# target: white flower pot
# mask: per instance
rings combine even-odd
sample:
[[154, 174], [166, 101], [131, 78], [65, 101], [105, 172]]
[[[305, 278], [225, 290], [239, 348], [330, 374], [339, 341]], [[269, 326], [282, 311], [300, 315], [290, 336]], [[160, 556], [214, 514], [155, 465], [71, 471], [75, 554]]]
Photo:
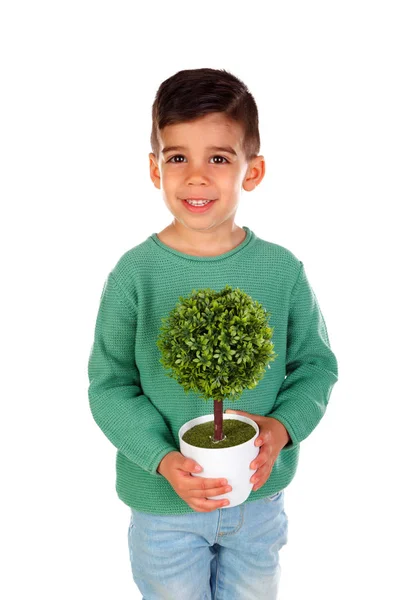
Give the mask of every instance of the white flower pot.
[[208, 478], [226, 478], [232, 488], [230, 492], [211, 497], [212, 500], [227, 499], [231, 502], [225, 508], [231, 508], [244, 502], [250, 494], [254, 485], [249, 481], [256, 470], [250, 469], [249, 465], [258, 456], [260, 448], [254, 444], [259, 434], [259, 427], [254, 421], [247, 417], [241, 415], [223, 414], [223, 420], [234, 419], [246, 422], [255, 428], [256, 433], [250, 440], [235, 446], [223, 448], [200, 448], [187, 443], [182, 438], [185, 432], [197, 425], [214, 420], [214, 414], [195, 418], [185, 423], [179, 430], [180, 450], [181, 454], [196, 461], [204, 470], [200, 473], [192, 473], [192, 476]]

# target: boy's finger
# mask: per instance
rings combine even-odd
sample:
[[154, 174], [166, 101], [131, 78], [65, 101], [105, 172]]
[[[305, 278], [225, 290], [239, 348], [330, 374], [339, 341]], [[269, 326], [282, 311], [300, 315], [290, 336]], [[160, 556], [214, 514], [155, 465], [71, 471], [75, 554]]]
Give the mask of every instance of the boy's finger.
[[260, 464], [258, 460], [255, 459], [250, 465], [250, 469], [251, 469], [255, 470], [259, 468]]

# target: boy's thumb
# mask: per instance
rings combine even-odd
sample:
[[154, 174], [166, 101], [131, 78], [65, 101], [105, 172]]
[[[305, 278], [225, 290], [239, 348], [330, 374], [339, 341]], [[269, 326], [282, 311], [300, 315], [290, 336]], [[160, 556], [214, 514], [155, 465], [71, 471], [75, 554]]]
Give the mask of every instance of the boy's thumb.
[[180, 460], [179, 464], [179, 468], [184, 471], [190, 473], [195, 472], [199, 473], [203, 470], [201, 466], [194, 460], [188, 457], [185, 457], [181, 452], [179, 455]]

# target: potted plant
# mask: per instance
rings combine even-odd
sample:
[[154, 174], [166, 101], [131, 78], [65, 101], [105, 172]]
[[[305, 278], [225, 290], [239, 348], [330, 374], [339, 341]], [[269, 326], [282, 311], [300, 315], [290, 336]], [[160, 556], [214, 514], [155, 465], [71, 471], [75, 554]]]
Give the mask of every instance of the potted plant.
[[157, 345], [161, 353], [160, 363], [167, 369], [167, 374], [178, 381], [186, 392], [195, 391], [207, 402], [212, 398], [214, 402], [214, 413], [195, 418], [183, 424], [179, 431], [180, 452], [185, 456], [192, 458], [203, 467], [202, 473], [193, 475], [210, 478], [225, 477], [233, 488], [230, 492], [214, 497], [214, 499], [227, 498], [233, 507], [247, 500], [253, 486], [250, 480], [253, 471], [248, 466], [260, 451], [253, 443], [259, 434], [259, 427], [252, 419], [241, 415], [223, 413], [223, 399], [234, 401], [240, 397], [244, 389], [253, 389], [264, 375], [269, 362], [276, 358], [271, 340], [273, 331], [267, 323], [270, 315], [262, 305], [242, 290], [227, 285], [219, 292], [208, 288], [195, 290], [187, 297], [179, 297], [179, 301], [167, 317], [163, 318]]

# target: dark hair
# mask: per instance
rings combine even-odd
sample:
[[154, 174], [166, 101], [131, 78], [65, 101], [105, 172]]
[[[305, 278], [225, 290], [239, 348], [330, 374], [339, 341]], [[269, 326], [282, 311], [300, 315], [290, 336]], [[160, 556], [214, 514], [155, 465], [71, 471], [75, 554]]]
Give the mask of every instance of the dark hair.
[[258, 155], [260, 147], [260, 140], [258, 124], [258, 112], [255, 100], [244, 83], [232, 74], [224, 69], [201, 68], [197, 69], [181, 70], [161, 83], [152, 106], [152, 128], [150, 141], [153, 152], [158, 160], [160, 153], [160, 147], [158, 134], [165, 126], [193, 120], [210, 113], [221, 112], [234, 121], [241, 124], [244, 132], [242, 146], [247, 161]]

